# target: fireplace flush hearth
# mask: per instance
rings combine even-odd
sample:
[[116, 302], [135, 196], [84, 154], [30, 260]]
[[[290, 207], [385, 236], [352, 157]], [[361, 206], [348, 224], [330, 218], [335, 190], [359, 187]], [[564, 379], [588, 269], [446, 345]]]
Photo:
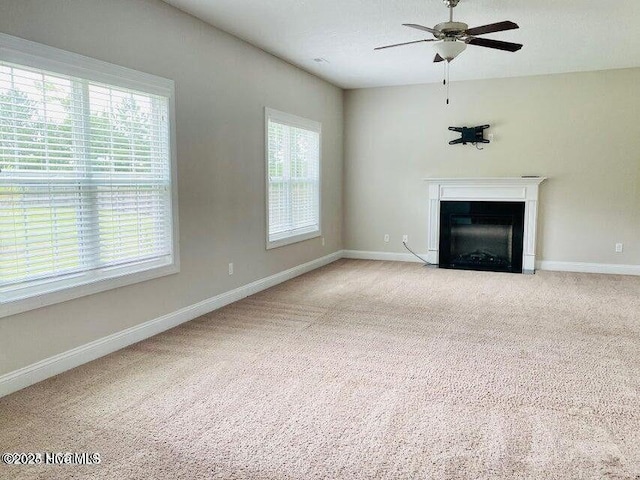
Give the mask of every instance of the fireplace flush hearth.
[[518, 273], [533, 273], [535, 269], [535, 255], [538, 191], [545, 177], [516, 177], [512, 178], [426, 178], [429, 186], [428, 225], [428, 261], [443, 268], [453, 268], [498, 271]]

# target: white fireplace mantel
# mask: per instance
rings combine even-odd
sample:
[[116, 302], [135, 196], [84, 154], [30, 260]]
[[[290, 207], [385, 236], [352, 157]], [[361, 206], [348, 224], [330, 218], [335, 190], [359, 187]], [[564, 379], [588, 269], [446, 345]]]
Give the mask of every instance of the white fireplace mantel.
[[491, 178], [429, 178], [425, 179], [429, 186], [428, 225], [428, 248], [427, 259], [430, 263], [439, 264], [440, 210], [440, 201], [509, 201], [525, 203], [523, 258], [523, 272], [528, 273], [533, 273], [535, 269], [537, 210], [539, 186], [547, 177], [495, 177]]

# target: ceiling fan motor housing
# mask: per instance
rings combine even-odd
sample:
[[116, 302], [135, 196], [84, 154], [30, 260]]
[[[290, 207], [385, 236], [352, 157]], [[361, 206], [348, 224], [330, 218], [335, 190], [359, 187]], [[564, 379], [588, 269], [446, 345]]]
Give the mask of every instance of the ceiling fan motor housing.
[[453, 37], [462, 36], [469, 27], [466, 23], [458, 22], [442, 22], [433, 28], [448, 37], [453, 36]]

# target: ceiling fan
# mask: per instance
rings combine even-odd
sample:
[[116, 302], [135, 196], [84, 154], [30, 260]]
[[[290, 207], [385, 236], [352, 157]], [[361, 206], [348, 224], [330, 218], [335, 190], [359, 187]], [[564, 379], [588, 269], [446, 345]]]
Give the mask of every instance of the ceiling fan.
[[443, 0], [449, 10], [449, 21], [438, 24], [431, 28], [415, 24], [402, 24], [405, 26], [431, 33], [434, 38], [425, 39], [378, 47], [374, 50], [379, 50], [425, 42], [435, 42], [433, 45], [436, 52], [434, 62], [451, 61], [466, 49], [467, 44], [506, 51], [515, 52], [521, 49], [524, 45], [513, 43], [477, 37], [481, 35], [520, 28], [515, 22], [505, 21], [487, 25], [471, 28], [465, 23], [453, 21], [453, 10], [458, 4], [460, 0]]

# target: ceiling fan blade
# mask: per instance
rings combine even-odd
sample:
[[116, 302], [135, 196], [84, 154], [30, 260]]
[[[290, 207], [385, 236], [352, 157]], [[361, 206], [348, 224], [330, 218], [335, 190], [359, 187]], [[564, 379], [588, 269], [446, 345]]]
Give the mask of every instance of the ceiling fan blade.
[[434, 59], [434, 63], [436, 63], [444, 61], [446, 59], [442, 58], [439, 54], [436, 54]]
[[431, 28], [420, 25], [414, 24], [403, 24], [403, 26], [404, 26], [424, 31], [431, 33], [435, 36], [439, 38], [441, 34], [439, 31]]
[[419, 40], [415, 41], [407, 42], [396, 44], [388, 45], [380, 47], [374, 48], [374, 50], [380, 50], [384, 49], [397, 47], [402, 46], [419, 43], [435, 41], [435, 39], [422, 39], [424, 40]]
[[469, 38], [465, 40], [465, 43], [478, 46], [501, 50], [506, 51], [515, 52], [521, 49], [524, 45], [515, 43], [501, 41], [482, 38]]
[[505, 31], [507, 30], [518, 29], [519, 27], [516, 23], [509, 21], [505, 21], [497, 23], [476, 27], [466, 30], [466, 34], [474, 36], [497, 32]]

